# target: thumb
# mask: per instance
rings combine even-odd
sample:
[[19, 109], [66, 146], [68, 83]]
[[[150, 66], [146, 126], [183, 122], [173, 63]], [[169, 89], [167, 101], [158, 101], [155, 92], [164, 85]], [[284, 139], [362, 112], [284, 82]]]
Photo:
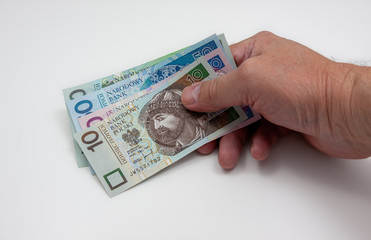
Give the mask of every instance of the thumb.
[[227, 74], [215, 79], [208, 81], [200, 82], [188, 87], [184, 88], [181, 99], [184, 106], [188, 109], [193, 111], [202, 112], [214, 112], [226, 107], [242, 105], [247, 104], [248, 93], [247, 82], [245, 78], [242, 69], [244, 69], [241, 65], [240, 67]]

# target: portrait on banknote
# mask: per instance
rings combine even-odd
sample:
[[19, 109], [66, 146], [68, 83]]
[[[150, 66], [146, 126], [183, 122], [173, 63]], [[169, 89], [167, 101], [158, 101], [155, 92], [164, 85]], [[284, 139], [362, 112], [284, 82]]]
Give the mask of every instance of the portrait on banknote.
[[157, 143], [161, 154], [168, 155], [174, 155], [206, 136], [211, 130], [206, 124], [202, 124], [202, 114], [191, 112], [185, 109], [181, 102], [181, 90], [177, 89], [167, 89], [153, 96], [153, 97], [146, 106], [141, 113], [142, 121], [147, 132], [153, 141]]

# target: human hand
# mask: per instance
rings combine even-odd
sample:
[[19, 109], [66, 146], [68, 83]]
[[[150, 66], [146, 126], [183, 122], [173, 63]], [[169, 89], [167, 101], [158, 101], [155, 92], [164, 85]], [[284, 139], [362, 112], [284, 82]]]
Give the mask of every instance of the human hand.
[[[287, 134], [292, 130], [302, 134], [307, 141], [316, 148], [329, 155], [344, 158], [362, 158], [370, 156], [371, 150], [371, 111], [362, 103], [366, 101], [371, 102], [371, 68], [333, 62], [308, 48], [300, 44], [277, 36], [268, 32], [261, 32], [252, 37], [230, 46], [238, 68], [232, 72], [217, 79], [196, 84], [183, 90], [182, 101], [185, 107], [194, 111], [208, 112], [216, 111], [225, 107], [240, 105], [249, 105], [255, 111], [261, 114], [265, 119], [252, 137], [251, 155], [256, 159], [263, 160], [268, 157], [272, 147], [280, 137]], [[219, 145], [219, 162], [222, 167], [228, 169], [233, 168], [238, 161], [243, 144], [247, 138], [246, 129], [242, 129], [221, 138]], [[199, 149], [199, 152], [207, 154], [215, 148], [217, 142], [212, 142]]]

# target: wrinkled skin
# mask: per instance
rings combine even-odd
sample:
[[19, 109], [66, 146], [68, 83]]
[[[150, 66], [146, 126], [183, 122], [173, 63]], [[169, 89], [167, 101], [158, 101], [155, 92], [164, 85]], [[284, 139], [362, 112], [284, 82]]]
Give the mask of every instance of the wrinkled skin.
[[[312, 50], [298, 43], [275, 35], [269, 32], [261, 32], [230, 47], [238, 68], [232, 72], [217, 79], [210, 81], [196, 84], [183, 90], [182, 101], [186, 108], [195, 111], [207, 112], [215, 111], [225, 107], [247, 104], [255, 111], [261, 114], [264, 118], [257, 129], [251, 137], [251, 154], [255, 159], [262, 160], [267, 158], [273, 146], [280, 137], [288, 134], [293, 131], [300, 133], [309, 143], [323, 153], [340, 158], [365, 158], [371, 156], [371, 108], [366, 103], [371, 103], [371, 68], [342, 63], [333, 62]], [[247, 139], [249, 129], [240, 129], [221, 138], [219, 142], [219, 164], [226, 169], [231, 169], [237, 164], [243, 145]], [[215, 140], [198, 149], [199, 153], [207, 154], [213, 151], [217, 144]]]

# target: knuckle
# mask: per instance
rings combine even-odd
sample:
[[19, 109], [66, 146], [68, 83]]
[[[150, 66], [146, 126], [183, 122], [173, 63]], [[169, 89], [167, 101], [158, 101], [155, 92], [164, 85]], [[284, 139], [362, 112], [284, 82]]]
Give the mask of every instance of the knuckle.
[[215, 105], [217, 105], [218, 96], [219, 86], [219, 78], [213, 79], [215, 80], [210, 81], [210, 84], [208, 89], [207, 100], [210, 104]]
[[271, 38], [275, 36], [272, 32], [268, 31], [262, 31], [258, 33], [257, 36], [263, 38]]
[[258, 38], [260, 42], [266, 45], [268, 45], [275, 41], [277, 38], [277, 36], [271, 32], [267, 31], [262, 31], [257, 34], [257, 40]]

